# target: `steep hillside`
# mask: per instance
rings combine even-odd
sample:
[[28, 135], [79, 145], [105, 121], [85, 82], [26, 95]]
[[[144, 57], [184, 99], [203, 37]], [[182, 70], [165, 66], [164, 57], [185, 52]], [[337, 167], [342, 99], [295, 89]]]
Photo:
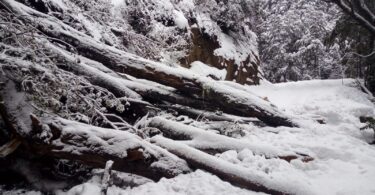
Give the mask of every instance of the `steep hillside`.
[[0, 194], [38, 194], [79, 195], [146, 194], [344, 194], [370, 194], [375, 190], [371, 183], [375, 177], [375, 150], [371, 144], [374, 140], [375, 118], [374, 98], [360, 79], [320, 80], [280, 84], [271, 84], [261, 78], [255, 32], [259, 4], [244, 0], [206, 0], [198, 1], [184, 0], [98, 1], [66, 0], [0, 0]]
[[252, 29], [255, 25], [252, 19], [252, 1], [204, 1], [140, 0], [115, 1], [101, 0], [92, 1], [72, 0], [44, 0], [40, 1], [28, 0], [20, 0], [24, 3], [44, 13], [55, 16], [67, 24], [101, 42], [149, 59], [160, 61], [171, 66], [182, 66], [190, 69], [193, 62], [199, 61], [220, 70], [225, 70], [225, 74], [218, 75], [214, 73], [208, 75], [214, 79], [235, 81], [242, 84], [258, 84], [260, 75], [258, 68], [260, 63], [258, 53], [256, 36]]

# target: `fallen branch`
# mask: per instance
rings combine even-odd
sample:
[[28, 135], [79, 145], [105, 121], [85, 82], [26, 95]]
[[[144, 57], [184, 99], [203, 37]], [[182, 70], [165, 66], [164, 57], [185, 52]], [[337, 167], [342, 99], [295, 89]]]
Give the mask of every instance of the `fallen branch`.
[[107, 188], [108, 190], [111, 175], [112, 167], [114, 162], [110, 160], [106, 162], [106, 165], [103, 173], [102, 180], [102, 187], [101, 185], [102, 189], [101, 190], [103, 195], [106, 195], [107, 193]]
[[[11, 132], [21, 139], [23, 144], [29, 153], [63, 159], [67, 159], [81, 162], [85, 164], [100, 168], [104, 167], [107, 161], [112, 160], [114, 170], [122, 171], [137, 174], [154, 180], [158, 180], [163, 177], [170, 178], [182, 173], [186, 173], [191, 171], [185, 161], [163, 149], [146, 141], [135, 135], [128, 132], [97, 127], [56, 117], [46, 116], [42, 118], [38, 118], [32, 114], [34, 110], [30, 103], [26, 99], [25, 93], [17, 91], [15, 83], [8, 79], [3, 89], [1, 95], [0, 113], [7, 127], [13, 131]], [[0, 81], [7, 80], [0, 77]]]
[[30, 147], [31, 151], [40, 155], [45, 155], [63, 159], [78, 160], [85, 164], [97, 167], [104, 167], [109, 160], [114, 161], [112, 169], [137, 174], [152, 179], [156, 181], [163, 177], [169, 178], [177, 176], [179, 174], [191, 171], [184, 161], [164, 150], [134, 135], [127, 132], [96, 127], [55, 117], [51, 118], [45, 118], [39, 119], [32, 115], [33, 126], [33, 130], [26, 139]]
[[201, 110], [193, 108], [186, 106], [178, 105], [174, 105], [162, 106], [160, 107], [164, 107], [169, 109], [174, 110], [180, 115], [185, 115], [191, 117], [189, 118], [198, 119], [206, 119], [212, 121], [226, 121], [230, 122], [247, 123], [260, 123], [260, 122], [257, 118], [245, 117], [241, 117], [227, 114], [223, 113], [217, 113], [205, 110]]
[[0, 147], [0, 158], [3, 158], [14, 152], [18, 147], [21, 143], [21, 141], [17, 138], [15, 138], [13, 139], [9, 142]]
[[183, 143], [190, 146], [200, 150], [205, 151], [209, 153], [221, 153], [230, 150], [235, 150], [239, 152], [244, 149], [248, 149], [258, 155], [265, 155], [266, 158], [278, 158], [283, 159], [289, 161], [300, 158], [304, 161], [310, 161], [312, 160], [307, 160], [308, 156], [304, 155], [297, 154], [294, 152], [289, 152], [278, 149], [267, 144], [261, 143], [254, 144], [241, 140], [206, 131], [198, 128], [186, 125], [159, 117], [155, 117], [150, 120], [148, 125], [151, 127], [157, 128], [162, 131], [163, 135], [169, 138], [176, 140], [184, 140]]
[[[281, 194], [309, 194], [303, 190], [303, 184], [299, 183], [298, 184], [288, 181], [284, 181], [281, 183], [277, 183], [273, 180], [265, 173], [254, 171], [250, 169], [243, 168], [213, 156], [205, 153], [181, 143], [165, 138], [159, 135], [152, 138], [151, 141], [156, 144], [166, 149], [172, 153], [187, 161], [188, 163], [196, 168], [205, 170], [217, 176], [223, 180], [227, 181], [236, 186], [242, 187], [253, 191], [262, 192], [276, 195]], [[295, 186], [299, 186], [299, 189], [295, 188]]]
[[[93, 84], [109, 90], [117, 97], [127, 97], [128, 102], [133, 100], [136, 108], [131, 110], [135, 112], [141, 109], [144, 116], [147, 113], [148, 109], [139, 104], [142, 98], [151, 102], [156, 102], [165, 101], [174, 104], [179, 104], [200, 107], [209, 107], [210, 104], [205, 102], [180, 95], [176, 93], [176, 89], [165, 86], [145, 80], [135, 79], [129, 80], [127, 74], [119, 74], [109, 69], [99, 62], [93, 61], [84, 57], [75, 57], [70, 53], [63, 50], [51, 44], [46, 44], [46, 47], [50, 48], [50, 52], [54, 54], [53, 60], [54, 59], [58, 67], [75, 74], [84, 76]], [[148, 102], [143, 102], [143, 106], [152, 106]]]
[[144, 59], [132, 54], [117, 49], [95, 41], [90, 37], [80, 32], [65, 24], [56, 18], [39, 12], [12, 0], [2, 0], [5, 5], [16, 14], [22, 16], [21, 19], [28, 23], [32, 24], [44, 34], [50, 37], [61, 39], [75, 47], [78, 53], [88, 58], [103, 64], [114, 71], [128, 74], [137, 78], [141, 78], [156, 82], [165, 85], [173, 87], [187, 96], [203, 99], [212, 103], [215, 107], [228, 113], [246, 117], [256, 117], [271, 126], [298, 126], [289, 117], [280, 112], [269, 103], [258, 97], [252, 94], [244, 92], [233, 87], [227, 86], [210, 79], [196, 75], [181, 67], [176, 68]]

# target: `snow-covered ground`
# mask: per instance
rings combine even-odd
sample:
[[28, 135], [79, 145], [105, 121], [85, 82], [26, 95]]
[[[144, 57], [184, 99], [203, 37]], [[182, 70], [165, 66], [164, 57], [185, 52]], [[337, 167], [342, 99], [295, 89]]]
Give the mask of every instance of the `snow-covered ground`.
[[[265, 84], [258, 86], [250, 87], [251, 91], [263, 97], [267, 97], [270, 101], [290, 115], [300, 118], [301, 128], [287, 128], [283, 127], [273, 128], [268, 127], [256, 130], [245, 138], [252, 140], [261, 140], [282, 148], [292, 148], [296, 151], [300, 151], [314, 157], [314, 161], [307, 163], [296, 160], [289, 164], [274, 160], [262, 160], [252, 157], [239, 163], [245, 166], [266, 170], [272, 175], [292, 181], [297, 180], [302, 181], [308, 185], [312, 194], [375, 194], [375, 186], [373, 182], [375, 178], [375, 146], [367, 144], [373, 140], [373, 131], [369, 130], [360, 131], [361, 124], [359, 120], [359, 116], [375, 116], [375, 105], [369, 101], [368, 96], [354, 87], [354, 80], [314, 80], [279, 84], [275, 85]], [[313, 122], [307, 118], [324, 118], [326, 125]]]
[[[270, 180], [283, 182], [287, 181], [294, 185], [295, 189], [304, 188], [296, 191], [303, 191], [309, 194], [329, 195], [333, 194], [344, 195], [352, 195], [375, 194], [375, 146], [368, 144], [373, 138], [373, 130], [358, 130], [365, 125], [359, 122], [359, 116], [375, 116], [375, 105], [369, 101], [369, 96], [355, 87], [354, 80], [318, 80], [276, 84], [263, 83], [262, 85], [246, 87], [248, 91], [267, 99], [294, 118], [300, 123], [301, 128], [276, 127], [278, 128], [267, 127], [259, 128], [249, 124], [243, 140], [253, 143], [265, 143], [280, 149], [291, 150], [310, 155], [314, 160], [307, 163], [300, 160], [293, 160], [289, 163], [279, 159], [267, 159], [261, 156], [255, 155], [247, 149], [239, 152], [233, 151], [228, 151], [217, 156], [232, 163], [263, 174], [265, 173]], [[157, 183], [147, 183], [138, 187], [123, 189], [116, 187], [110, 187], [108, 193], [113, 194], [158, 194], [162, 195], [175, 194], [216, 194], [260, 194], [236, 187], [221, 180], [217, 176], [198, 170], [192, 173], [171, 179], [163, 179]], [[90, 182], [76, 186], [67, 192], [60, 192], [59, 195], [85, 194], [90, 195], [100, 194], [100, 185], [94, 177]], [[320, 124], [312, 119], [323, 119], [326, 124]]]

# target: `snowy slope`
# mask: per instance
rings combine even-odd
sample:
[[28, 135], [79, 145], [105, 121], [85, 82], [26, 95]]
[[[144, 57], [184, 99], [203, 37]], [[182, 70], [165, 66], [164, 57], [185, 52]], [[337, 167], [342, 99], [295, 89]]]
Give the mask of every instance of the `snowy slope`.
[[[344, 86], [341, 80], [330, 80], [324, 81], [317, 80], [278, 84], [265, 84], [258, 86], [247, 87], [247, 90], [267, 98], [281, 108], [298, 119], [301, 124], [302, 128], [291, 128], [283, 127], [273, 128], [269, 127], [259, 128], [249, 124], [245, 136], [241, 139], [254, 143], [266, 143], [284, 150], [291, 149], [312, 156], [314, 160], [307, 163], [297, 160], [293, 160], [289, 163], [279, 159], [265, 159], [264, 157], [255, 155], [250, 151], [246, 149], [240, 152], [230, 151], [217, 155], [221, 158], [237, 165], [266, 175], [271, 180], [282, 183], [286, 181], [296, 184], [295, 188], [310, 194], [375, 194], [375, 188], [373, 184], [375, 177], [375, 146], [367, 144], [372, 140], [373, 132], [369, 130], [359, 131], [360, 127], [364, 125], [359, 122], [358, 116], [375, 116], [375, 105], [369, 101], [367, 95], [354, 87], [354, 80], [344, 80]], [[112, 186], [108, 191], [114, 194], [227, 194], [255, 194], [249, 191], [235, 187], [208, 173], [199, 170], [187, 175], [181, 175], [172, 179], [163, 179], [157, 183], [148, 183], [132, 189], [122, 189]], [[91, 182], [74, 187], [69, 192], [60, 194], [74, 194], [78, 193], [89, 194], [100, 194], [100, 186], [93, 178]], [[327, 124], [320, 124], [311, 120], [311, 118], [323, 118]]]

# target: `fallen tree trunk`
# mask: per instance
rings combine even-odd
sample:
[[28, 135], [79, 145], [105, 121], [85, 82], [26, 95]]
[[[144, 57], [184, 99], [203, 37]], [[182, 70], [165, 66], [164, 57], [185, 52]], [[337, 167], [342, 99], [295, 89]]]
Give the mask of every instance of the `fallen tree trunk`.
[[33, 129], [29, 136], [26, 139], [31, 151], [40, 155], [45, 155], [63, 159], [78, 160], [88, 165], [103, 168], [108, 160], [113, 160], [113, 170], [122, 171], [137, 174], [152, 179], [156, 181], [163, 177], [169, 178], [174, 177], [180, 174], [189, 172], [190, 170], [186, 163], [182, 160], [166, 151], [144, 140], [137, 136], [127, 132], [110, 129], [105, 129], [63, 119], [58, 117], [38, 119], [32, 115]]
[[151, 119], [147, 126], [157, 128], [162, 131], [163, 135], [171, 139], [176, 140], [182, 140], [186, 143], [197, 148], [202, 150], [215, 151], [218, 153], [227, 151], [232, 150], [240, 151], [246, 148], [250, 150], [256, 154], [263, 155], [270, 157], [276, 157], [280, 155], [290, 155], [293, 153], [288, 153], [265, 144], [261, 145], [257, 145], [253, 144], [237, 139], [228, 137], [210, 132], [191, 126], [161, 118], [162, 117], [155, 117]]
[[268, 124], [272, 126], [297, 126], [297, 124], [293, 123], [290, 118], [281, 113], [267, 102], [256, 96], [219, 83], [213, 80], [193, 74], [186, 69], [180, 67], [176, 68], [150, 61], [95, 41], [88, 36], [76, 30], [53, 17], [39, 12], [12, 0], [3, 0], [4, 5], [26, 22], [33, 25], [46, 35], [62, 41], [71, 45], [83, 56], [102, 63], [109, 68], [115, 71], [128, 74], [138, 78], [143, 78], [173, 87], [182, 92], [186, 95], [192, 97], [200, 98], [212, 103], [217, 107], [230, 114], [248, 117], [256, 117]]
[[[232, 163], [221, 160], [218, 158], [195, 149], [186, 145], [163, 137], [159, 135], [152, 138], [151, 141], [156, 144], [166, 149], [172, 153], [186, 160], [188, 163], [196, 168], [205, 170], [217, 176], [223, 180], [227, 181], [236, 186], [242, 187], [253, 191], [262, 192], [276, 195], [279, 194], [307, 194], [309, 193], [304, 191], [301, 183], [297, 182], [298, 184], [287, 181], [281, 179], [282, 183], [277, 183], [276, 181], [271, 179], [267, 174], [257, 171], [253, 171], [250, 169], [242, 168]], [[294, 187], [298, 185], [298, 188]]]
[[108, 160], [114, 161], [113, 169], [116, 170], [138, 174], [154, 180], [158, 180], [163, 177], [171, 178], [183, 173], [189, 172], [190, 170], [185, 161], [179, 158], [165, 150], [148, 142], [133, 134], [123, 131], [102, 128], [93, 126], [56, 117], [44, 117], [40, 119], [31, 114], [35, 111], [33, 106], [26, 99], [25, 93], [17, 91], [16, 85], [13, 81], [2, 78], [0, 73], [0, 81], [6, 81], [4, 87], [1, 91], [0, 100], [0, 113], [7, 126], [12, 132], [22, 143], [25, 148], [31, 153], [64, 159], [77, 160], [89, 165], [96, 167], [103, 168]]
[[152, 127], [157, 128], [162, 131], [163, 135], [169, 138], [176, 140], [183, 140], [183, 143], [190, 146], [200, 150], [205, 151], [209, 153], [221, 153], [230, 150], [235, 150], [239, 152], [244, 149], [248, 149], [258, 155], [265, 155], [266, 158], [278, 158], [289, 161], [300, 158], [299, 159], [306, 162], [312, 160], [312, 158], [306, 155], [302, 155], [291, 151], [284, 151], [271, 146], [269, 144], [261, 143], [254, 144], [241, 140], [206, 131], [205, 130], [190, 126], [177, 122], [172, 121], [159, 117], [155, 117], [149, 120], [148, 126]]
[[55, 60], [58, 67], [75, 74], [84, 76], [93, 84], [107, 89], [118, 97], [127, 97], [128, 102], [133, 100], [136, 105], [138, 100], [142, 98], [151, 102], [168, 102], [174, 104], [180, 104], [190, 106], [201, 107], [199, 108], [205, 107], [209, 108], [210, 104], [206, 102], [177, 94], [176, 89], [152, 82], [151, 81], [135, 79], [131, 80], [123, 77], [130, 77], [127, 75], [121, 75], [109, 69], [100, 63], [83, 57], [73, 57], [71, 53], [65, 51], [57, 47], [52, 44], [48, 44], [47, 47], [51, 49], [50, 52], [55, 55], [51, 57]]
[[193, 119], [207, 119], [211, 121], [225, 121], [230, 122], [249, 123], [255, 123], [257, 124], [261, 122], [256, 118], [244, 117], [242, 117], [231, 115], [224, 113], [217, 113], [205, 110], [201, 110], [186, 106], [178, 105], [169, 105], [167, 106], [162, 106], [160, 107], [165, 107], [169, 109], [174, 110], [180, 115], [185, 115]]

